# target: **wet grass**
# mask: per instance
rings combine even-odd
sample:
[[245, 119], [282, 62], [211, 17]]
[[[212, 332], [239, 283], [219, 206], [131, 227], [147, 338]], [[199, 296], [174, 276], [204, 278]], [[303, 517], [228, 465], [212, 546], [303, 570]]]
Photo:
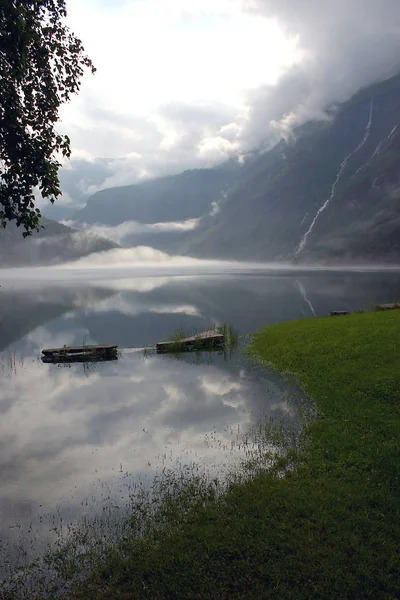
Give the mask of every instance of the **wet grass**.
[[[338, 319], [320, 318], [280, 324], [263, 330], [254, 336], [251, 350], [266, 361], [297, 378], [306, 393], [317, 401], [318, 417], [308, 428], [310, 445], [303, 464], [291, 478], [295, 486], [286, 497], [291, 513], [294, 509], [303, 513], [298, 523], [300, 534], [297, 547], [291, 547], [289, 562], [298, 569], [285, 584], [285, 597], [295, 597], [293, 590], [297, 578], [302, 577], [304, 588], [299, 597], [344, 598], [400, 598], [400, 481], [400, 345], [399, 341], [400, 313], [391, 311], [355, 314]], [[292, 526], [291, 517], [285, 526]]]
[[[231, 356], [237, 349], [239, 341], [239, 335], [232, 325], [225, 322], [221, 325], [214, 325], [209, 329], [223, 336], [224, 340], [223, 344], [210, 342], [206, 343], [201, 338], [195, 339], [202, 332], [198, 330], [193, 330], [189, 332], [180, 327], [179, 329], [172, 333], [168, 341], [172, 343], [167, 352], [179, 359], [188, 352], [193, 352], [199, 359], [203, 353], [207, 353], [213, 351], [223, 355], [226, 359]], [[182, 341], [192, 336], [194, 339], [192, 347], [189, 349], [183, 347]]]
[[223, 324], [218, 326], [214, 326], [214, 329], [220, 334], [224, 336], [225, 344], [232, 347], [236, 347], [238, 343], [239, 339], [238, 333], [231, 323], [229, 324], [225, 322]]
[[[151, 561], [152, 552], [163, 545], [170, 535], [172, 541], [190, 523], [196, 514], [202, 515], [209, 507], [217, 505], [229, 490], [265, 471], [284, 455], [287, 448], [294, 448], [298, 442], [299, 426], [291, 429], [264, 419], [242, 433], [234, 426], [225, 440], [220, 439], [215, 431], [205, 437], [204, 444], [230, 456], [227, 461], [206, 467], [182, 460], [173, 468], [164, 467], [151, 482], [137, 481], [129, 486], [129, 499], [125, 507], [118, 503], [109, 488], [102, 500], [100, 513], [98, 505], [93, 507], [92, 514], [75, 524], [66, 525], [59, 514], [47, 519], [56, 539], [45, 554], [33, 561], [29, 559], [29, 550], [34, 551], [34, 539], [25, 538], [11, 549], [14, 556], [6, 570], [8, 575], [0, 592], [0, 599], [29, 598], [107, 598], [130, 597], [132, 584], [136, 591], [133, 597], [154, 597], [152, 588], [142, 596], [143, 572], [140, 567], [147, 568], [147, 558]], [[131, 562], [136, 561], [138, 569], [132, 572], [135, 580], [118, 590], [117, 581]]]
[[128, 519], [119, 523], [115, 537], [100, 536], [82, 527], [46, 559], [69, 590], [56, 596], [73, 600], [138, 599], [256, 599], [260, 598], [293, 599], [395, 599], [400, 597], [400, 392], [399, 311], [352, 314], [342, 318], [315, 318], [274, 325], [254, 335], [250, 350], [253, 355], [299, 382], [305, 392], [315, 403], [317, 417], [306, 424], [301, 435], [271, 425], [261, 429], [259, 433], [262, 442], [224, 482], [199, 476], [190, 467], [186, 472], [165, 474], [148, 493], [134, 497]]

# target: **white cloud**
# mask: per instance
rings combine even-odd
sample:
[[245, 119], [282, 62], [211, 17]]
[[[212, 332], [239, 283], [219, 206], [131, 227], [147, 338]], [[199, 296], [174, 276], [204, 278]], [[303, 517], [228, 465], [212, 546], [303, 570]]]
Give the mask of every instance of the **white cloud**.
[[[90, 164], [91, 175], [86, 177], [77, 170], [68, 173], [74, 188], [67, 190], [75, 201], [97, 190], [182, 171], [187, 168], [206, 167], [261, 146], [266, 148], [293, 126], [311, 118], [326, 118], [325, 109], [327, 104], [346, 100], [359, 88], [400, 69], [400, 3], [396, 0], [266, 0], [129, 0], [122, 2], [105, 2], [101, 0], [68, 0], [69, 21], [73, 30], [81, 37], [98, 70], [95, 76], [85, 75], [80, 95], [62, 110], [60, 128], [71, 136], [74, 151], [72, 164]], [[108, 157], [108, 161], [98, 162], [99, 157]]]
[[323, 0], [301, 0], [244, 0], [244, 4], [252, 14], [259, 14], [276, 20], [289, 35], [297, 37], [299, 50], [303, 58], [295, 65], [290, 66], [274, 85], [265, 85], [253, 91], [249, 98], [250, 113], [247, 123], [241, 132], [241, 138], [246, 149], [262, 143], [274, 130], [278, 136], [293, 126], [315, 118], [326, 118], [325, 110], [328, 105], [345, 101], [360, 88], [397, 73], [400, 69], [400, 3], [396, 0]]
[[[243, 123], [247, 113], [245, 90], [274, 82], [285, 67], [296, 60], [296, 42], [283, 34], [275, 22], [258, 15], [244, 14], [239, 0], [131, 0], [121, 3], [105, 3], [100, 0], [69, 0], [68, 5], [70, 27], [81, 37], [98, 70], [95, 76], [86, 74], [79, 96], [61, 110], [60, 130], [70, 135], [73, 148], [73, 160], [93, 160], [99, 157], [112, 158], [112, 164], [104, 165], [104, 176], [96, 188], [128, 184], [142, 179], [181, 171], [187, 168], [210, 166], [237, 153], [238, 145], [234, 131]], [[83, 179], [85, 194], [93, 193], [96, 187]]]
[[[198, 218], [193, 218], [185, 221], [171, 222], [162, 222], [149, 224], [145, 224], [134, 221], [126, 221], [116, 226], [110, 226], [99, 224], [94, 225], [83, 223], [78, 223], [79, 228], [92, 234], [107, 238], [120, 243], [124, 241], [126, 237], [133, 234], [152, 233], [154, 234], [166, 232], [181, 232], [195, 230], [201, 220]], [[72, 220], [63, 221], [64, 225], [74, 227], [76, 223]]]
[[154, 113], [157, 107], [175, 101], [194, 103], [221, 101], [229, 105], [236, 99], [241, 90], [276, 80], [283, 65], [292, 60], [293, 47], [274, 22], [243, 12], [239, 1], [216, 0], [212, 2], [179, 0], [139, 0], [125, 2], [120, 6], [105, 5], [95, 1], [70, 0], [68, 4], [70, 25], [83, 39], [87, 50], [98, 68], [95, 78], [86, 78], [82, 91], [84, 96], [102, 98], [105, 106], [112, 106], [124, 112], [145, 115]]

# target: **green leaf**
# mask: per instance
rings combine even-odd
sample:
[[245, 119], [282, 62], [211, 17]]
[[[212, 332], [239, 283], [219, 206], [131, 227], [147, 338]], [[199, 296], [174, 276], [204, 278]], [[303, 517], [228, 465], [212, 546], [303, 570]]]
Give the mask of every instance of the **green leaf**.
[[43, 197], [53, 202], [61, 193], [58, 175], [60, 164], [56, 159], [56, 152], [61, 149], [63, 156], [70, 157], [70, 138], [57, 133], [55, 129], [60, 105], [78, 92], [84, 67], [93, 70], [93, 64], [85, 54], [81, 41], [72, 34], [64, 23], [66, 12], [64, 0], [25, 0], [21, 2], [0, 1], [1, 57], [0, 64], [0, 113], [2, 117], [0, 128], [0, 144], [3, 169], [0, 179], [1, 224], [4, 228], [9, 220], [25, 227], [24, 238], [37, 227], [40, 211], [35, 208], [35, 197], [32, 191], [38, 187]]

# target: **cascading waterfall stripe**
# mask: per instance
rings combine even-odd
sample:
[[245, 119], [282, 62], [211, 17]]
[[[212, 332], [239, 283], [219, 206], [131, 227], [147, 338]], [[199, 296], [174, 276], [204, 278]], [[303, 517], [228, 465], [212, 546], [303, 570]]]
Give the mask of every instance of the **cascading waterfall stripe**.
[[304, 249], [309, 235], [312, 231], [319, 217], [329, 204], [334, 197], [337, 185], [339, 182], [349, 160], [364, 146], [368, 139], [370, 134], [372, 122], [374, 97], [372, 97], [370, 105], [369, 117], [363, 137], [357, 147], [349, 154], [344, 159], [337, 174], [331, 189], [331, 193], [329, 197], [318, 210], [309, 228], [302, 237], [296, 252], [296, 256]]
[[355, 174], [357, 174], [370, 164], [371, 160], [376, 156], [380, 154], [382, 148], [385, 143], [386, 142], [390, 140], [396, 131], [398, 127], [398, 124], [396, 124], [391, 131], [386, 137], [379, 141], [379, 142], [371, 157], [368, 160], [368, 161], [359, 167]]

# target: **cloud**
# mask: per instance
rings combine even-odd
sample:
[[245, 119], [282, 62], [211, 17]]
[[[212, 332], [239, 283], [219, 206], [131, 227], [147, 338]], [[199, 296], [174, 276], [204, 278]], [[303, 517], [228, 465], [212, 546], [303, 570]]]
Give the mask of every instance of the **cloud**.
[[[243, 90], [275, 81], [284, 66], [294, 61], [295, 48], [273, 21], [257, 15], [243, 13], [240, 0], [209, 0], [189, 4], [186, 0], [128, 0], [122, 3], [105, 3], [101, 0], [68, 0], [69, 25], [82, 39], [98, 70], [94, 77], [86, 75], [79, 96], [61, 110], [60, 132], [68, 134], [72, 141], [73, 151], [72, 172], [62, 176], [64, 188], [74, 197], [84, 187], [86, 196], [101, 188], [132, 183], [143, 179], [174, 173], [190, 168], [210, 166], [237, 154], [236, 130], [246, 117], [246, 107], [243, 102]], [[85, 160], [92, 163], [102, 157], [103, 176], [100, 182], [81, 176], [73, 194], [64, 179], [72, 179], [76, 174], [74, 163]]]
[[69, 0], [70, 26], [81, 36], [98, 69], [95, 77], [86, 76], [79, 97], [62, 109], [61, 130], [71, 136], [73, 148], [72, 162], [61, 173], [62, 187], [76, 203], [81, 205], [89, 195], [100, 189], [128, 184], [193, 168], [208, 167], [259, 148], [267, 149], [296, 126], [310, 119], [327, 119], [326, 106], [346, 100], [361, 87], [389, 76], [400, 69], [400, 3], [396, 0], [264, 0], [206, 0], [189, 3], [185, 0], [129, 0], [119, 3]]
[[85, 147], [90, 156], [90, 160], [85, 160], [85, 154], [78, 150], [76, 159], [74, 148], [68, 172], [63, 172], [61, 177], [63, 185], [71, 195], [82, 192], [86, 197], [101, 189], [130, 184], [148, 179], [177, 173], [189, 168], [205, 168], [224, 161], [237, 154], [238, 146], [233, 132], [241, 118], [237, 111], [221, 104], [191, 106], [180, 102], [176, 102], [161, 106], [149, 117], [141, 118], [107, 109], [100, 109], [91, 102], [82, 102], [81, 113], [86, 124], [73, 125], [69, 132], [75, 148]]
[[[123, 242], [127, 237], [133, 234], [140, 234], [147, 233], [154, 234], [168, 232], [180, 232], [191, 231], [197, 228], [201, 218], [194, 218], [183, 221], [173, 222], [162, 222], [149, 224], [145, 224], [134, 221], [127, 221], [115, 226], [111, 226], [100, 224], [93, 225], [84, 223], [78, 223], [77, 226], [90, 234], [110, 239], [119, 243]], [[73, 228], [76, 223], [72, 220], [67, 220], [62, 223]], [[214, 209], [213, 215], [216, 209]]]
[[400, 3], [396, 0], [355, 0], [349, 1], [311, 0], [244, 0], [244, 4], [249, 12], [277, 20], [288, 36], [296, 36], [302, 60], [288, 68], [275, 85], [262, 86], [249, 94], [249, 119], [239, 135], [244, 147], [248, 149], [261, 144], [272, 135], [272, 139], [280, 136], [295, 126], [308, 120], [326, 118], [326, 109], [329, 105], [345, 101], [359, 89], [397, 73], [400, 69]]

